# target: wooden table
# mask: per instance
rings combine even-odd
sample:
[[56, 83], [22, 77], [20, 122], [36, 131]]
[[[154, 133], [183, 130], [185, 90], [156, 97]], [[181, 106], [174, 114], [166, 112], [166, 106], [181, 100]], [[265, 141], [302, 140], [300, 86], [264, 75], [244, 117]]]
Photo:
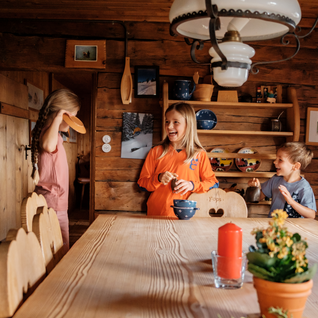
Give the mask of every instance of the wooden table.
[[[216, 317], [219, 313], [223, 318], [242, 317], [259, 311], [256, 293], [253, 287], [251, 274], [247, 271], [243, 288], [236, 290], [223, 290], [214, 288], [211, 262], [211, 251], [217, 249], [218, 228], [231, 220], [243, 229], [243, 249], [247, 250], [249, 245], [255, 244], [255, 239], [250, 233], [254, 227], [267, 227], [269, 219], [194, 218], [186, 221], [147, 217], [142, 215], [125, 214], [100, 215], [43, 282], [16, 313], [15, 318], [75, 317], [73, 318], [92, 317]], [[289, 219], [287, 224], [290, 231], [299, 233], [308, 240], [309, 246], [307, 254], [310, 265], [318, 261], [318, 221], [306, 219]], [[318, 278], [316, 274], [313, 291], [308, 300], [304, 314], [305, 318], [313, 318], [318, 316]]]

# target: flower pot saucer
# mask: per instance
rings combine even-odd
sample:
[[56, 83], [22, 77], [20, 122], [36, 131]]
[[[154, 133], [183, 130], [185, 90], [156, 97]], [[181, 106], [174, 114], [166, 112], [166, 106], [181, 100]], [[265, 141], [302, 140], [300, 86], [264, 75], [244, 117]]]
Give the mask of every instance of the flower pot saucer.
[[73, 129], [78, 132], [82, 134], [85, 134], [86, 132], [86, 128], [85, 128], [83, 123], [81, 120], [74, 116], [70, 117], [67, 113], [63, 114], [63, 120]]

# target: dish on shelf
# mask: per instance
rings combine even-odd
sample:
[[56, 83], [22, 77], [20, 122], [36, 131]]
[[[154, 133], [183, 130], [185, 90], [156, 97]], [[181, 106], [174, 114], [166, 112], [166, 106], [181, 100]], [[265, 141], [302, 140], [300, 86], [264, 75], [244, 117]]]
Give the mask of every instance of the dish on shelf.
[[199, 110], [196, 114], [197, 126], [198, 129], [203, 129], [208, 130], [212, 129], [216, 126], [217, 122], [217, 118], [215, 114], [210, 110], [206, 109], [201, 109], [203, 110]]
[[[240, 158], [239, 158], [236, 158], [235, 161], [236, 166], [240, 171], [245, 172], [254, 172], [258, 170], [260, 166], [261, 162], [261, 159]], [[256, 151], [250, 148], [246, 147], [239, 150], [238, 153], [251, 154], [257, 153]]]
[[[220, 171], [225, 172], [229, 171], [233, 164], [234, 160], [233, 158], [210, 158], [210, 161], [212, 168], [213, 171]], [[226, 148], [213, 148], [211, 151], [211, 153], [230, 153], [230, 151]]]

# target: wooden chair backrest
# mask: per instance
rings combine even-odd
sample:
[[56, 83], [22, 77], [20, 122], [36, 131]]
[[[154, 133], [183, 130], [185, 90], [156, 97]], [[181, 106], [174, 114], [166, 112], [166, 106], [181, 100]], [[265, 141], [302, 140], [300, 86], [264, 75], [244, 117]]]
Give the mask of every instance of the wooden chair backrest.
[[5, 241], [0, 244], [0, 318], [11, 317], [23, 301], [24, 295], [32, 292], [45, 277], [46, 271], [44, 261], [39, 243], [34, 233], [32, 232], [28, 233], [22, 228], [15, 230], [10, 230]]
[[23, 200], [21, 207], [21, 223], [26, 232], [34, 232], [40, 244], [43, 257], [48, 274], [51, 271], [63, 256], [63, 241], [59, 222], [56, 214], [54, 210], [48, 207], [45, 199], [43, 195], [38, 195], [34, 192]]
[[195, 212], [194, 217], [210, 217], [209, 213], [212, 208], [216, 214], [220, 210], [224, 211], [222, 217], [248, 217], [248, 211], [246, 203], [243, 197], [239, 194], [233, 191], [227, 192], [218, 188], [214, 188], [209, 191], [205, 193], [193, 193], [189, 196], [188, 200], [193, 200], [198, 202], [196, 206], [200, 209]]

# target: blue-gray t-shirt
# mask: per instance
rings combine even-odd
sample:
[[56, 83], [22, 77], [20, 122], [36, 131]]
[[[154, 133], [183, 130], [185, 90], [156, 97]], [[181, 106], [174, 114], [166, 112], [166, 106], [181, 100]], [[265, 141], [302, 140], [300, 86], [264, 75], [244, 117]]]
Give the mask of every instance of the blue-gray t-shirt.
[[261, 185], [261, 189], [265, 196], [272, 199], [271, 209], [269, 215], [270, 218], [272, 212], [277, 209], [282, 209], [287, 212], [289, 217], [294, 218], [298, 218], [303, 217], [293, 209], [286, 201], [280, 191], [278, 187], [281, 185], [285, 186], [290, 193], [293, 199], [300, 204], [313, 210], [317, 212], [315, 197], [312, 189], [308, 181], [301, 176], [301, 180], [291, 183], [286, 182], [282, 176], [273, 175], [273, 177]]

